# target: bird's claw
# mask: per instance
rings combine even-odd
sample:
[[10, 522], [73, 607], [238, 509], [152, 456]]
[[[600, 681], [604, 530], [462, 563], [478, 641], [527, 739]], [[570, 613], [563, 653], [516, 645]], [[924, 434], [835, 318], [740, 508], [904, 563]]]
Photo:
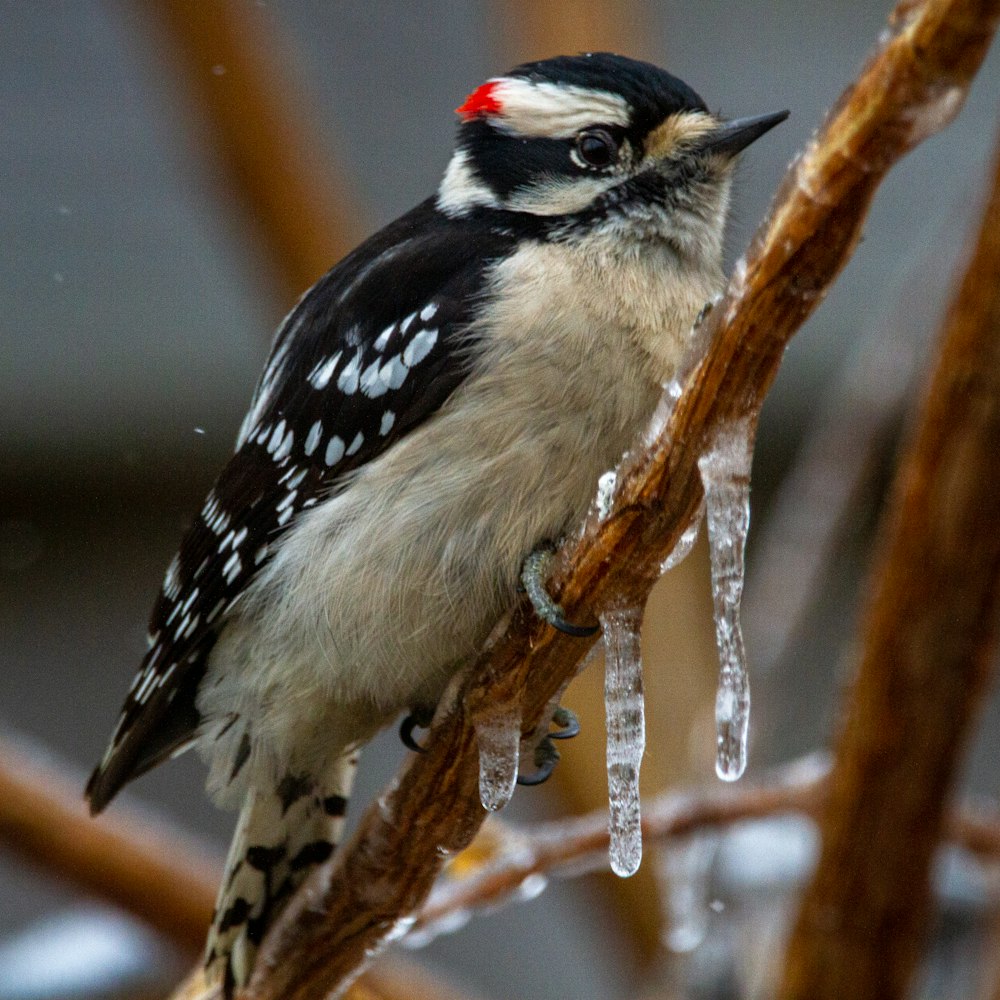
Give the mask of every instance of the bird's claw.
[[580, 724], [575, 714], [570, 710], [560, 706], [553, 712], [552, 722], [558, 729], [548, 734], [550, 739], [570, 739], [578, 735], [581, 729]]
[[426, 728], [430, 723], [433, 713], [434, 712], [419, 708], [411, 711], [400, 723], [399, 732], [400, 739], [406, 748], [412, 751], [422, 753], [427, 749], [414, 738], [413, 731], [417, 728]]
[[517, 784], [524, 786], [534, 786], [544, 783], [552, 774], [560, 758], [559, 753], [552, 742], [550, 737], [546, 736], [537, 744], [534, 754], [534, 763], [537, 771], [527, 775], [518, 775]]
[[591, 637], [599, 631], [600, 625], [577, 625], [567, 621], [561, 608], [551, 597], [545, 587], [546, 570], [553, 553], [550, 548], [540, 547], [529, 554], [524, 563], [521, 575], [521, 583], [538, 617], [557, 630], [573, 637]]

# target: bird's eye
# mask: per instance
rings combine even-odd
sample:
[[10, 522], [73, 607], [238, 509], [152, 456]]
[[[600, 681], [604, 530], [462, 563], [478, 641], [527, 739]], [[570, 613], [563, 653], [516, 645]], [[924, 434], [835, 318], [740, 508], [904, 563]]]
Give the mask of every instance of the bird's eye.
[[609, 165], [615, 160], [617, 153], [617, 142], [607, 130], [599, 128], [594, 128], [582, 132], [578, 135], [576, 145], [580, 158], [588, 165], [594, 167], [605, 167]]

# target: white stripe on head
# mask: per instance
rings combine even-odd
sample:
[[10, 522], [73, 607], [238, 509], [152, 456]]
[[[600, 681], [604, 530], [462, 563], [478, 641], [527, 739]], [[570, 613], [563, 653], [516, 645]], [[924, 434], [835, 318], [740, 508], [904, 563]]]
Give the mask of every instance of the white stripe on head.
[[485, 115], [494, 125], [522, 136], [562, 139], [572, 137], [583, 128], [598, 124], [627, 126], [629, 122], [629, 107], [624, 98], [610, 92], [573, 85], [511, 77], [503, 77], [492, 81], [491, 96], [499, 105], [499, 112]]
[[467, 152], [460, 149], [453, 154], [438, 190], [437, 207], [450, 216], [463, 215], [475, 206], [498, 207], [498, 201], [495, 194], [487, 185], [477, 178], [468, 158]]
[[583, 211], [592, 205], [596, 199], [620, 182], [620, 177], [602, 177], [598, 178], [542, 178], [530, 186], [516, 191], [507, 199], [506, 206], [509, 210], [545, 216], [567, 215]]

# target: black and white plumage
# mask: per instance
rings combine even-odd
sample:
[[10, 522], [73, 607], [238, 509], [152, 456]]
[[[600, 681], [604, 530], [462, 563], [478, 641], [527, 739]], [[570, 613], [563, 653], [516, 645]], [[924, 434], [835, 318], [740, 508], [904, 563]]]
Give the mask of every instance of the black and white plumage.
[[457, 147], [438, 193], [361, 245], [309, 291], [281, 326], [236, 447], [169, 568], [152, 616], [150, 646], [104, 759], [87, 786], [91, 807], [99, 811], [126, 781], [195, 743], [211, 761], [210, 786], [221, 802], [243, 806], [209, 943], [209, 967], [222, 973], [228, 988], [246, 981], [261, 936], [275, 913], [313, 865], [329, 856], [342, 821], [358, 746], [401, 710], [433, 706], [451, 675], [475, 652], [514, 593], [521, 563], [536, 545], [565, 531], [585, 513], [600, 473], [614, 463], [649, 414], [683, 349], [684, 336], [703, 304], [721, 286], [721, 247], [733, 156], [781, 116], [722, 124], [687, 85], [649, 64], [600, 53], [528, 64], [481, 86], [464, 102]]

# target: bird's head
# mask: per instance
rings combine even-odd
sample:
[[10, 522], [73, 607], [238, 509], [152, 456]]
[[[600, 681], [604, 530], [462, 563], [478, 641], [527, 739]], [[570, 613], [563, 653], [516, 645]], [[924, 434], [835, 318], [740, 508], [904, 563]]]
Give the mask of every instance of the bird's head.
[[720, 257], [732, 168], [740, 151], [787, 116], [787, 111], [725, 122], [711, 113], [700, 96], [684, 82], [651, 64], [607, 53], [593, 53], [524, 64], [479, 86], [456, 111], [461, 116], [456, 149], [438, 192], [438, 208], [455, 217], [485, 210], [516, 214], [550, 240], [606, 235], [617, 241], [664, 241], [684, 257]]

